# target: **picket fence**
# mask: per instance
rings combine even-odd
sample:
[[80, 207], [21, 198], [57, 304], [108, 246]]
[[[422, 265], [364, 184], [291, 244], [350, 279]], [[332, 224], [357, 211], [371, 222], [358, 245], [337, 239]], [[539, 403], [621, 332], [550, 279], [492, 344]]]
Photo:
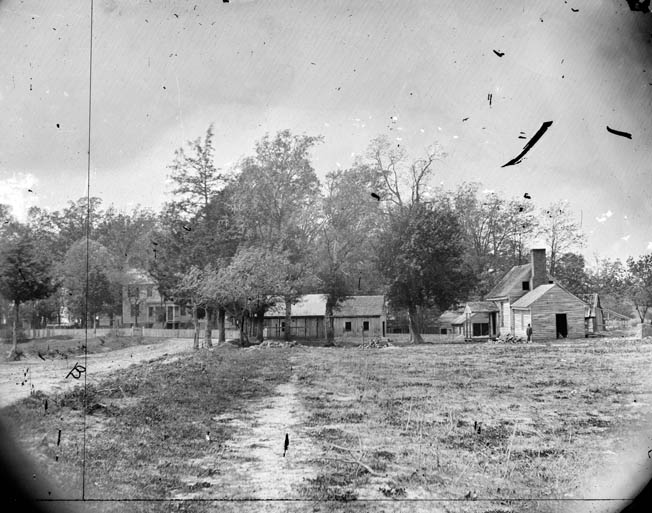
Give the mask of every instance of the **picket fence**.
[[[25, 329], [21, 330], [21, 339], [35, 339], [55, 337], [60, 336], [74, 338], [84, 338], [86, 334], [90, 337], [100, 336], [100, 337], [113, 335], [114, 336], [131, 337], [136, 336], [166, 338], [187, 338], [192, 339], [194, 336], [194, 330], [190, 329], [169, 329], [135, 328], [90, 328], [86, 331], [85, 329], [50, 328], [38, 329]], [[230, 329], [225, 329], [225, 335], [227, 339], [238, 338], [240, 333], [236, 330]], [[0, 330], [0, 339], [10, 340], [12, 336], [11, 330]], [[200, 328], [199, 333], [200, 338], [204, 338], [205, 334], [205, 330]], [[215, 328], [212, 332], [212, 338], [217, 338], [218, 332]]]

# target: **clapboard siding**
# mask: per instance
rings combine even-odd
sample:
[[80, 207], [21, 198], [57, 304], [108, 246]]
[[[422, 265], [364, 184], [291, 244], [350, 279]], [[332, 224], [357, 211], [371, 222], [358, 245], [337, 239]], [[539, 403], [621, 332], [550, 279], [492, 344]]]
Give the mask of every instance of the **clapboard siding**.
[[555, 286], [542, 296], [530, 305], [533, 334], [533, 340], [547, 340], [557, 338], [556, 325], [556, 314], [567, 314], [568, 334], [567, 338], [585, 338], [585, 322], [584, 318], [585, 310], [585, 303], [560, 287]]
[[[382, 324], [385, 320], [385, 316], [379, 317], [373, 317], [334, 317], [333, 322], [335, 336], [342, 337], [352, 336], [356, 337], [367, 336], [382, 336]], [[364, 321], [369, 321], [369, 330], [363, 332]], [[347, 322], [351, 322], [351, 331], [345, 331], [345, 325]]]

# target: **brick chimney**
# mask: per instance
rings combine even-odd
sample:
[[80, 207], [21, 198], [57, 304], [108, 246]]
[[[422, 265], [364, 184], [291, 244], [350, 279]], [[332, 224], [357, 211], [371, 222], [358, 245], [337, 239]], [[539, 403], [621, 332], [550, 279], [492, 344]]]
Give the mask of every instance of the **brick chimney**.
[[531, 283], [531, 290], [535, 290], [538, 286], [550, 283], [549, 282], [546, 267], [546, 253], [545, 249], [531, 249], [531, 268], [532, 272]]

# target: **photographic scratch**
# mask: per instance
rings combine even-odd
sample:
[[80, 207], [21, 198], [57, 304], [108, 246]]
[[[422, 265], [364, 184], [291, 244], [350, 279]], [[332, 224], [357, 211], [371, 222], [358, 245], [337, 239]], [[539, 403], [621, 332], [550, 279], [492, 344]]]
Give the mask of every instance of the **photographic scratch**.
[[522, 159], [532, 148], [545, 133], [552, 124], [552, 121], [546, 121], [542, 125], [532, 138], [528, 141], [519, 155], [502, 166], [500, 167], [504, 167], [520, 163]]
[[610, 128], [609, 126], [606, 126], [607, 131], [615, 135], [617, 135], [625, 138], [632, 139], [632, 137], [631, 133], [626, 132]]

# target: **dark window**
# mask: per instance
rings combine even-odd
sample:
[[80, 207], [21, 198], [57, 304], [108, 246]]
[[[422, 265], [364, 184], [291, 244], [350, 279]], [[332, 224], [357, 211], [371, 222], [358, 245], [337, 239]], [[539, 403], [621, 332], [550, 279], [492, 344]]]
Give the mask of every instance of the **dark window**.
[[149, 309], [149, 313], [148, 317], [152, 318], [154, 315], [154, 307], [150, 306]]
[[350, 331], [352, 330], [351, 323], [350, 321], [346, 321], [344, 330], [346, 331]]
[[181, 305], [180, 310], [180, 314], [181, 316], [185, 316], [186, 314], [186, 309], [185, 305]]
[[131, 307], [131, 317], [137, 317], [139, 314], [139, 304], [132, 304]]
[[441, 329], [440, 333], [443, 334], [447, 334], [447, 329], [445, 328], [441, 328]]
[[529, 281], [523, 281], [522, 284], [522, 290], [527, 291], [531, 290], [530, 289], [530, 286]]
[[281, 322], [281, 332], [285, 332], [285, 322]]
[[147, 297], [152, 297], [153, 291], [153, 286], [148, 286], [147, 289]]
[[369, 329], [369, 321], [363, 321], [363, 331], [368, 331]]
[[475, 337], [484, 336], [488, 336], [489, 332], [489, 324], [487, 323], [473, 323], [473, 336]]

